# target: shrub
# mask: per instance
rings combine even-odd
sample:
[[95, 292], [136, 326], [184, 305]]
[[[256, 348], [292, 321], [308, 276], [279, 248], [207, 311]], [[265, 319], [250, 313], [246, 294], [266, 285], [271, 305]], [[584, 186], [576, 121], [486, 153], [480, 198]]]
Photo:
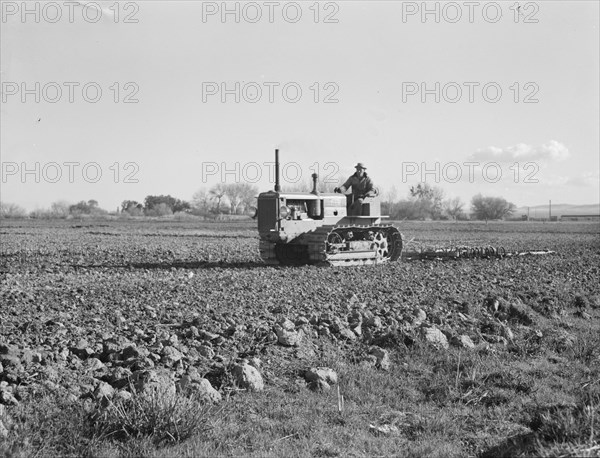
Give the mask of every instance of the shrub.
[[172, 215], [173, 213], [172, 209], [165, 203], [160, 203], [150, 208], [145, 210], [145, 215], [148, 216], [165, 216]]
[[[581, 403], [577, 405], [559, 405], [535, 408], [528, 425], [535, 432], [538, 452], [542, 456], [594, 456], [600, 449], [595, 439], [594, 420], [600, 413], [600, 395], [591, 393], [582, 399]], [[588, 449], [593, 453], [585, 454]]]
[[21, 207], [15, 204], [5, 203], [1, 202], [0, 205], [0, 218], [23, 218], [27, 217], [27, 212]]
[[96, 435], [102, 437], [110, 437], [123, 441], [148, 437], [158, 446], [171, 442], [176, 442], [184, 440], [198, 432], [205, 432], [210, 429], [208, 425], [209, 415], [213, 413], [214, 407], [205, 404], [196, 396], [170, 395], [154, 391], [147, 394], [137, 395], [128, 400], [120, 399], [93, 413], [90, 418]]

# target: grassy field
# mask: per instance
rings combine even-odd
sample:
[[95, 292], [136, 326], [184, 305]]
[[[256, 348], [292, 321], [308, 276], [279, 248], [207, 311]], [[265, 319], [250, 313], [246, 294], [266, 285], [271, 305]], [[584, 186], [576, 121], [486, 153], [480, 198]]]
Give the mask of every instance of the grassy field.
[[[600, 456], [600, 226], [596, 223], [474, 223], [398, 222], [406, 241], [405, 251], [462, 245], [504, 247], [508, 252], [549, 249], [555, 254], [487, 259], [432, 261], [405, 260], [385, 266], [336, 268], [264, 266], [259, 259], [257, 229], [249, 222], [210, 223], [189, 221], [41, 221], [1, 221], [0, 312], [0, 456], [400, 456]], [[167, 344], [184, 355], [175, 365], [160, 356], [152, 367], [169, 371], [175, 381], [197, 369], [223, 397], [214, 405], [182, 392], [172, 396], [98, 396], [98, 392], [116, 371], [135, 368]], [[231, 367], [242, 359], [256, 358], [266, 387], [261, 391], [242, 390], [234, 381]], [[315, 392], [306, 387], [305, 371], [319, 365], [335, 370], [339, 380], [329, 391]], [[295, 323], [305, 336], [299, 346], [282, 346], [273, 329], [285, 317]], [[121, 360], [109, 356], [105, 347], [115, 340], [139, 349], [139, 359]], [[368, 356], [374, 345], [389, 353], [390, 369], [374, 366]], [[424, 329], [439, 329], [451, 344], [447, 347], [426, 340]], [[363, 332], [350, 339], [340, 332], [360, 314]], [[201, 340], [204, 331], [217, 335], [209, 344]], [[474, 348], [457, 343], [462, 335], [470, 338]], [[95, 357], [105, 367], [89, 369]]]

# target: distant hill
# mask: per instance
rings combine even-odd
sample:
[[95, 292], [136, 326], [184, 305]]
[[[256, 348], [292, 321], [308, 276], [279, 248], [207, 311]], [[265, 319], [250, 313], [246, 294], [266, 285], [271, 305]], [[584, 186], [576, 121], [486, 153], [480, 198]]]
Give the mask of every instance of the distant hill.
[[[600, 203], [584, 205], [560, 204], [555, 204], [553, 203], [551, 208], [552, 216], [573, 215], [596, 215], [600, 214]], [[512, 216], [524, 215], [528, 215], [528, 207], [529, 209], [529, 216], [532, 218], [543, 218], [548, 217], [549, 204], [539, 205], [527, 207], [518, 207]]]

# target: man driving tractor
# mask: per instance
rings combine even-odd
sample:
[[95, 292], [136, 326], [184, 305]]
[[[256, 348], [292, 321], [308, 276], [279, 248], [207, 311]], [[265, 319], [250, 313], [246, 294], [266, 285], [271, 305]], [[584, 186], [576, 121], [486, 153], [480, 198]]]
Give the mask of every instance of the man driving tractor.
[[335, 187], [334, 192], [339, 193], [345, 193], [351, 186], [352, 190], [353, 201], [350, 209], [350, 216], [362, 216], [362, 205], [365, 198], [370, 197], [375, 197], [378, 193], [372, 182], [371, 178], [367, 176], [366, 167], [363, 163], [360, 162], [355, 165], [356, 172], [348, 178], [344, 184], [340, 187]]

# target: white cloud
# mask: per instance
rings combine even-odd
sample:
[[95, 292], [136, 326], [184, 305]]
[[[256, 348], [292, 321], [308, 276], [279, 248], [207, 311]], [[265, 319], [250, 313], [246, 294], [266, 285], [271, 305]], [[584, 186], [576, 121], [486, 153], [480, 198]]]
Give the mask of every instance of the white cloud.
[[569, 151], [565, 145], [555, 140], [551, 140], [543, 145], [535, 146], [522, 143], [501, 148], [499, 147], [491, 146], [478, 150], [470, 156], [470, 159], [477, 161], [510, 162], [519, 161], [523, 162], [527, 161], [553, 162], [566, 160], [571, 156]]

